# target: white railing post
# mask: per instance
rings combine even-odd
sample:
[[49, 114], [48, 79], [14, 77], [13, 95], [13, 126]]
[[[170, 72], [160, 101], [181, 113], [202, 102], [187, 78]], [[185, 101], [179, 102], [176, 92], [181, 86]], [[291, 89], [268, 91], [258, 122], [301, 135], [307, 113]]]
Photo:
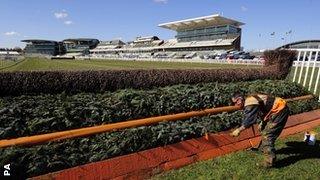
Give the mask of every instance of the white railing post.
[[316, 80], [316, 82], [314, 90], [314, 94], [318, 93], [317, 92], [319, 79], [320, 77], [320, 67], [318, 67], [318, 74]]
[[[318, 59], [320, 55], [320, 49], [293, 49], [298, 51], [298, 57], [296, 61], [294, 62], [294, 66], [295, 68], [293, 78], [293, 82], [295, 82], [299, 72], [298, 83], [303, 85], [303, 86], [308, 88], [309, 91], [313, 91], [313, 94], [318, 96], [318, 100], [320, 103], [320, 92], [319, 88], [320, 84], [319, 85], [320, 77], [320, 61], [318, 61]], [[312, 68], [312, 73], [311, 71], [310, 79], [309, 76], [309, 69]], [[301, 83], [302, 79], [302, 73], [303, 75], [304, 74], [304, 78], [303, 83]], [[300, 58], [303, 56], [302, 60], [300, 62]], [[297, 71], [300, 66], [300, 72]], [[307, 85], [307, 79], [309, 79], [309, 82]], [[303, 73], [303, 72], [305, 67], [306, 68], [305, 72]], [[313, 59], [313, 55], [315, 55], [314, 57]], [[318, 70], [316, 73], [316, 69]]]
[[298, 82], [299, 84], [301, 82], [302, 74], [304, 67], [304, 62], [306, 57], [307, 51], [305, 51], [303, 57], [303, 59], [301, 63], [302, 63], [301, 66], [299, 77]]
[[311, 60], [313, 52], [314, 51], [310, 51], [309, 58], [308, 57], [307, 67], [304, 80], [303, 85], [304, 86], [306, 86], [306, 83], [308, 76], [310, 65]]
[[310, 79], [309, 86], [308, 90], [310, 91], [312, 86], [313, 79], [316, 67], [317, 64], [317, 60], [319, 51], [316, 51], [316, 53], [315, 58], [313, 62], [313, 67]]
[[299, 51], [297, 61], [295, 63], [295, 69], [294, 74], [293, 81], [294, 83], [296, 78], [298, 67], [298, 65], [300, 60], [301, 52], [303, 51]]

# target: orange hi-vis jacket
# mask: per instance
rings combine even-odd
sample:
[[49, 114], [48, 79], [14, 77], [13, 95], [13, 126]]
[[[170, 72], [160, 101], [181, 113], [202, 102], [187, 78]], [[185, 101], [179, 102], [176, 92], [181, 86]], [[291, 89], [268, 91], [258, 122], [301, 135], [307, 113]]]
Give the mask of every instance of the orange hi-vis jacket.
[[[262, 94], [259, 94], [255, 95], [251, 95], [246, 98], [244, 106], [247, 107], [245, 106], [259, 105], [262, 110], [264, 114], [264, 118], [263, 119], [264, 121], [268, 121], [271, 116], [276, 114], [278, 113], [286, 107], [287, 102], [283, 99], [278, 97], [274, 98], [271, 97], [267, 95]], [[261, 107], [262, 106], [264, 107]]]

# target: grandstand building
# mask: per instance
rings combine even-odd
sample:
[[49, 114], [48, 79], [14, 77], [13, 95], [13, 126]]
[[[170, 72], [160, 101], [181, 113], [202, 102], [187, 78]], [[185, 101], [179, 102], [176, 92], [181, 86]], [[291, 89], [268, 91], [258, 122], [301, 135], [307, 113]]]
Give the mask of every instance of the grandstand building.
[[113, 40], [109, 41], [103, 41], [99, 42], [98, 47], [97, 45], [97, 49], [114, 49], [121, 48], [127, 43], [122, 42], [124, 41], [118, 40]]
[[159, 24], [159, 27], [175, 31], [177, 33], [174, 39], [162, 40], [156, 36], [138, 37], [134, 40], [128, 43], [125, 43], [120, 40], [100, 41], [97, 39], [84, 38], [72, 39], [66, 39], [60, 42], [45, 40], [22, 40], [27, 43], [25, 50], [26, 54], [33, 54], [53, 56], [62, 55], [61, 57], [80, 57], [82, 56], [87, 57], [89, 56], [99, 58], [178, 58], [176, 59], [184, 58], [205, 57], [224, 54], [231, 51], [240, 50], [241, 44], [241, 27], [244, 23], [215, 14], [215, 15], [206, 16]]
[[102, 48], [99, 47], [104, 47], [101, 41], [98, 47], [90, 51], [93, 57], [102, 57], [134, 58], [192, 58], [196, 56], [201, 56], [211, 54], [216, 54], [228, 51], [240, 50], [241, 44], [241, 27], [244, 23], [221, 16], [217, 14], [215, 15], [207, 16], [159, 24], [158, 26], [167, 29], [176, 31], [177, 33], [174, 39], [164, 40], [159, 39], [157, 36], [139, 37], [132, 41], [120, 47]]
[[138, 37], [133, 41], [129, 42], [126, 44], [121, 41], [117, 40], [109, 41], [105, 41], [106, 42], [114, 42], [109, 46], [105, 46], [105, 45], [104, 41], [103, 41], [98, 44], [97, 48], [90, 50], [90, 52], [94, 57], [109, 58], [118, 58], [116, 57], [125, 58], [132, 58], [141, 57], [150, 58], [152, 54], [156, 51], [159, 51], [158, 48], [160, 46], [164, 43], [164, 41], [159, 39], [157, 36], [147, 36], [145, 37]]
[[30, 56], [55, 56], [64, 53], [64, 47], [62, 43], [60, 42], [48, 40], [28, 39], [30, 40], [24, 40], [20, 41], [23, 42], [27, 43], [25, 49], [24, 48], [25, 55]]
[[67, 39], [63, 40], [64, 47], [65, 47], [67, 55], [68, 54], [77, 54], [81, 55], [85, 54], [89, 54], [89, 50], [92, 49], [96, 48], [99, 43], [99, 40], [97, 39], [83, 38], [80, 38], [76, 39]]
[[149, 47], [160, 46], [164, 41], [159, 39], [157, 36], [150, 36], [146, 37], [138, 37], [132, 42], [128, 44], [134, 48], [135, 47]]
[[120, 40], [111, 40], [109, 41], [100, 41], [96, 48], [89, 50], [91, 54], [95, 54], [97, 56], [101, 55], [101, 57], [104, 57], [104, 55], [109, 54], [116, 52], [117, 49], [121, 48], [127, 44]]
[[96, 48], [99, 42], [99, 40], [95, 39], [90, 39], [81, 38], [77, 39], [66, 39], [61, 42], [54, 41], [50, 40], [36, 40], [38, 39], [23, 40], [21, 41], [27, 43], [27, 44], [24, 50], [26, 55], [29, 56], [48, 56], [65, 55], [63, 54], [72, 55], [77, 55], [81, 56], [82, 55], [89, 54], [89, 50], [92, 49]]
[[241, 30], [240, 26], [244, 25], [244, 23], [238, 21], [223, 17], [218, 14], [196, 18], [177, 21], [167, 23], [159, 24], [159, 28], [160, 27], [176, 31], [177, 33], [176, 38], [177, 42], [165, 44], [163, 47], [164, 50], [173, 51], [203, 51], [226, 50], [240, 50], [241, 42]]

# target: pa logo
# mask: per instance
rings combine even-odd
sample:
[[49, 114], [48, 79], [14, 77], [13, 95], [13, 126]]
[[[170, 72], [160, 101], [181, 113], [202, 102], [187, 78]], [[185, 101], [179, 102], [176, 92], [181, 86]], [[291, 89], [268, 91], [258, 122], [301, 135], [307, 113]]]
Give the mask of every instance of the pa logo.
[[4, 170], [3, 175], [6, 176], [10, 176], [10, 164], [6, 164], [5, 166], [4, 164]]

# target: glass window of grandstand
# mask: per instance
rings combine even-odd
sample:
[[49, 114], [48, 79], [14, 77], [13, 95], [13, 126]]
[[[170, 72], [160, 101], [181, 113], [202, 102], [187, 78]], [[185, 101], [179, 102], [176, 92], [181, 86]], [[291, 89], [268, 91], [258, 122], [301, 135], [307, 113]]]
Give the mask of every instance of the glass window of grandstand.
[[240, 30], [238, 30], [240, 29], [234, 26], [230, 25], [229, 28], [229, 33], [234, 34], [235, 33], [239, 33]]
[[223, 37], [221, 35], [233, 34], [237, 34], [241, 32], [240, 28], [230, 25], [227, 25], [223, 26], [218, 26], [214, 27], [202, 28], [190, 30], [177, 31], [177, 37], [179, 41], [184, 42], [189, 41], [213, 40], [218, 39]]

